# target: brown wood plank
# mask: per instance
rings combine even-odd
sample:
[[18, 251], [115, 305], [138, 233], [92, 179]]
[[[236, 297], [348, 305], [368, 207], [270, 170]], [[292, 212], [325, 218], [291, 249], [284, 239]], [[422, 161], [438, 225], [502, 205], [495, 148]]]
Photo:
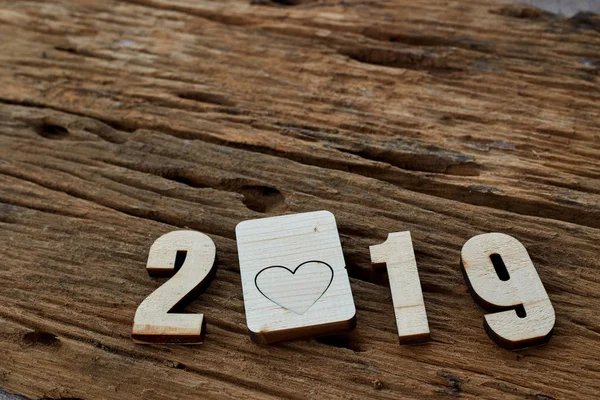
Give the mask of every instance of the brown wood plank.
[[[597, 250], [600, 237], [600, 86], [598, 82], [600, 37], [597, 15], [566, 19], [530, 7], [487, 1], [322, 1], [65, 0], [0, 3], [0, 283], [0, 387], [6, 392], [33, 398], [244, 398], [468, 398], [593, 399], [600, 390], [597, 356], [600, 351], [600, 275]], [[348, 336], [257, 346], [247, 336], [234, 230], [241, 220], [324, 209], [336, 214], [357, 310], [358, 327]], [[546, 346], [513, 352], [499, 348], [485, 335], [482, 311], [468, 294], [459, 266], [461, 246], [473, 235], [493, 231], [508, 233], [525, 244], [556, 310], [555, 335]], [[187, 310], [204, 314], [208, 322], [204, 345], [199, 346], [135, 345], [129, 336], [136, 306], [165, 280], [149, 278], [144, 268], [149, 247], [158, 236], [179, 228], [200, 230], [216, 241], [218, 261], [217, 279]], [[387, 276], [370, 268], [369, 246], [383, 242], [389, 232], [411, 230], [433, 340], [421, 346], [399, 346]]]

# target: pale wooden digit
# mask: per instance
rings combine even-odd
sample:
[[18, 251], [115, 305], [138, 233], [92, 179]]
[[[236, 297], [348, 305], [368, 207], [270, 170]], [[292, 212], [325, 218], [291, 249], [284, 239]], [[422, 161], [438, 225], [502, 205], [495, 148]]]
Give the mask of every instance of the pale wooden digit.
[[385, 264], [387, 268], [400, 344], [420, 342], [429, 340], [430, 332], [412, 243], [410, 231], [390, 233], [386, 241], [378, 245], [370, 246], [371, 260], [373, 265]]
[[175, 261], [178, 253], [185, 252], [185, 259], [182, 266], [173, 277], [162, 285], [143, 301], [136, 311], [132, 333], [133, 340], [138, 343], [185, 343], [189, 344], [202, 343], [205, 323], [203, 314], [178, 314], [170, 312], [177, 308], [182, 308], [195, 298], [199, 290], [209, 281], [216, 255], [216, 249], [213, 241], [205, 234], [194, 231], [175, 231], [166, 234], [157, 239], [151, 247], [147, 263], [147, 272], [152, 276], [159, 276], [172, 275], [175, 271]]
[[485, 315], [484, 322], [485, 330], [495, 342], [505, 348], [516, 349], [542, 344], [550, 339], [555, 322], [555, 312], [545, 289], [525, 248], [517, 239], [503, 233], [490, 233], [472, 237], [462, 248], [462, 260], [461, 264], [465, 278], [475, 301], [487, 310], [497, 312]]

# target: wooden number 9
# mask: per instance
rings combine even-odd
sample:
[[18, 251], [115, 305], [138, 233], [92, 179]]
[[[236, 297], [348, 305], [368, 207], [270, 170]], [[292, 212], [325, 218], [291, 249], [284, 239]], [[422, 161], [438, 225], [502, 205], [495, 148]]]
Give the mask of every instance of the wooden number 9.
[[[166, 234], [157, 239], [150, 248], [146, 269], [150, 276], [170, 276], [176, 274], [156, 290], [141, 303], [136, 312], [132, 332], [132, 339], [138, 343], [202, 343], [205, 323], [203, 314], [183, 314], [169, 313], [175, 309], [184, 307], [195, 298], [204, 285], [208, 281], [212, 271], [216, 255], [216, 249], [213, 241], [205, 234], [194, 231], [175, 231]], [[175, 260], [180, 257], [184, 258], [183, 265], [175, 274]]]
[[502, 233], [490, 233], [472, 237], [462, 248], [462, 267], [466, 282], [475, 301], [484, 308], [495, 313], [485, 315], [484, 322], [485, 330], [494, 341], [503, 347], [511, 349], [517, 349], [545, 343], [550, 339], [555, 321], [555, 312], [545, 289], [525, 248], [517, 239]]

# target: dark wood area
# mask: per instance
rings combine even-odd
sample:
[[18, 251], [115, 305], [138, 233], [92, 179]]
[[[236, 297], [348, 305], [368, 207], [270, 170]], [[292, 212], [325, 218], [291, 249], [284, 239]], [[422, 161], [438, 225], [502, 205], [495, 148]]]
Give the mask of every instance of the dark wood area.
[[[598, 247], [600, 240], [600, 18], [590, 13], [563, 18], [532, 7], [477, 0], [435, 1], [407, 0], [249, 0], [2, 1], [0, 8], [0, 389], [32, 399], [153, 399], [382, 398], [596, 399], [600, 390], [600, 278]], [[234, 230], [240, 220], [323, 209], [336, 214], [357, 310], [357, 328], [348, 335], [263, 346], [253, 344], [247, 336]], [[514, 352], [497, 347], [483, 331], [483, 312], [469, 295], [459, 265], [461, 246], [473, 235], [494, 231], [510, 234], [525, 244], [557, 312], [554, 337], [545, 346]], [[165, 280], [150, 278], [144, 269], [149, 247], [158, 236], [175, 229], [194, 229], [208, 234], [217, 245], [218, 268], [215, 281], [187, 310], [206, 314], [207, 330], [203, 346], [136, 345], [129, 336], [136, 307]], [[383, 242], [389, 232], [411, 230], [433, 340], [423, 345], [399, 346], [387, 276], [371, 268], [368, 246]]]

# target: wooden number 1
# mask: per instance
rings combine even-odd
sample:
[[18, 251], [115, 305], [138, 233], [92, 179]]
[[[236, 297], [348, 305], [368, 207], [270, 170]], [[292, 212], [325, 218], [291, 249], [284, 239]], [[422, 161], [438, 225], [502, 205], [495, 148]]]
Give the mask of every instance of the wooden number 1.
[[430, 333], [413, 247], [410, 232], [397, 232], [389, 234], [387, 239], [384, 243], [370, 247], [372, 265], [385, 264], [387, 267], [400, 344], [419, 342], [429, 340]]
[[[146, 269], [150, 276], [174, 276], [156, 290], [141, 303], [136, 312], [132, 332], [132, 339], [138, 343], [202, 343], [205, 323], [203, 314], [183, 314], [169, 313], [175, 309], [183, 307], [193, 300], [207, 281], [212, 270], [216, 255], [216, 249], [213, 241], [205, 234], [194, 231], [175, 231], [166, 234], [157, 239], [150, 248]], [[175, 266], [176, 258], [184, 258], [182, 267], [175, 274]]]
[[472, 295], [476, 302], [485, 309], [497, 312], [485, 315], [484, 326], [487, 333], [497, 344], [510, 349], [517, 349], [545, 343], [551, 336], [555, 321], [555, 312], [545, 289], [525, 248], [517, 239], [502, 233], [490, 233], [472, 237], [463, 247], [461, 256], [463, 272]]

